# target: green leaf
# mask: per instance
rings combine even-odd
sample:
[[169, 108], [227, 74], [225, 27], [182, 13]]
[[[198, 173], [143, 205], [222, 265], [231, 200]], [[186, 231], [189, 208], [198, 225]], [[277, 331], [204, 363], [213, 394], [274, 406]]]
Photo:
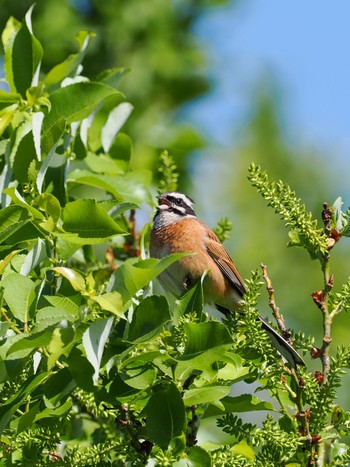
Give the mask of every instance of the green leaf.
[[45, 385], [44, 392], [44, 398], [46, 407], [51, 408], [59, 407], [64, 399], [69, 395], [76, 386], [75, 382], [73, 381], [72, 376], [68, 368], [64, 368], [59, 370], [51, 376], [48, 380]]
[[151, 296], [144, 299], [135, 309], [133, 315], [130, 325], [127, 339], [135, 343], [145, 342], [154, 339], [162, 330], [166, 322], [170, 320], [169, 306], [167, 300], [162, 296]]
[[[85, 158], [85, 162], [92, 172], [104, 174], [105, 173], [109, 175], [116, 176], [120, 175], [124, 173], [126, 168], [124, 163], [121, 164], [120, 161], [114, 159], [108, 154], [96, 154], [89, 152]], [[113, 190], [114, 192], [114, 188], [108, 183], [106, 183], [106, 189], [108, 186], [109, 190], [107, 191]], [[99, 180], [101, 185], [103, 180]], [[103, 186], [99, 187], [103, 188]], [[97, 179], [96, 182], [97, 185]]]
[[11, 261], [13, 257], [17, 255], [21, 250], [13, 250], [15, 251], [11, 251], [8, 255], [6, 255], [4, 259], [0, 260], [0, 275], [3, 274], [3, 273], [5, 269]]
[[35, 198], [35, 202], [39, 209], [46, 213], [48, 217], [51, 217], [56, 224], [60, 217], [61, 213], [61, 208], [60, 204], [58, 200], [55, 196], [50, 193], [44, 193]]
[[[193, 446], [190, 450], [188, 454], [186, 460], [185, 458], [186, 467], [211, 467], [212, 465], [210, 456], [208, 452], [202, 448], [198, 446]], [[174, 467], [178, 467], [174, 463]]]
[[79, 387], [88, 392], [93, 392], [95, 389], [93, 382], [94, 369], [88, 360], [83, 354], [81, 348], [74, 347], [67, 358], [68, 368], [75, 382]]
[[103, 127], [101, 131], [101, 136], [102, 146], [105, 152], [109, 151], [116, 136], [130, 115], [134, 107], [129, 102], [123, 102], [113, 109], [109, 114], [106, 122]]
[[119, 166], [123, 161], [123, 167], [127, 168], [132, 155], [132, 141], [130, 137], [124, 133], [120, 132], [115, 139], [111, 147], [109, 152], [112, 158], [117, 161]]
[[106, 310], [111, 312], [124, 319], [123, 305], [123, 301], [121, 295], [117, 292], [113, 292], [109, 293], [98, 295], [91, 298], [100, 305], [103, 310]]
[[67, 327], [63, 328], [55, 328], [52, 333], [50, 342], [47, 346], [47, 351], [49, 355], [48, 358], [47, 369], [51, 370], [55, 363], [58, 359], [67, 349], [70, 345], [73, 340], [74, 336], [74, 331], [72, 327]]
[[[76, 321], [79, 316], [79, 306], [75, 310], [73, 307], [69, 307], [69, 311], [62, 308], [58, 306], [48, 306], [38, 310], [35, 317], [36, 321], [36, 328], [41, 330], [51, 326], [65, 320], [72, 322]], [[62, 297], [51, 297], [54, 298], [62, 298], [67, 300], [72, 303], [68, 298]]]
[[84, 199], [67, 203], [63, 210], [62, 216], [63, 218], [63, 227], [65, 233], [54, 233], [59, 237], [72, 243], [82, 244], [95, 244], [100, 243], [113, 236], [127, 233], [108, 215], [108, 213], [93, 200]]
[[[135, 389], [144, 390], [149, 390], [154, 384], [157, 376], [157, 372], [152, 363], [148, 363], [146, 358], [146, 364], [143, 356], [139, 358], [134, 358], [126, 367], [126, 372], [121, 375], [124, 382], [130, 387]], [[157, 356], [152, 352], [154, 358]]]
[[95, 35], [95, 33], [88, 31], [83, 30], [76, 35], [76, 39], [78, 43], [79, 49], [77, 53], [69, 55], [67, 59], [55, 66], [49, 71], [44, 80], [45, 86], [52, 91], [52, 90], [56, 89], [63, 80], [68, 77], [74, 77], [76, 74], [79, 66], [82, 62], [84, 58], [87, 48], [91, 40]]
[[145, 187], [151, 182], [151, 173], [147, 171], [128, 172], [120, 176], [114, 176], [102, 174], [93, 174], [87, 170], [82, 170], [78, 169], [70, 173], [67, 178], [68, 183], [77, 183], [100, 188], [109, 192], [117, 199], [129, 202], [133, 202], [138, 204], [143, 203], [149, 198], [149, 193]]
[[221, 402], [223, 405], [223, 410], [217, 409], [219, 407], [211, 406], [207, 409], [205, 413], [205, 417], [209, 417], [221, 415], [224, 413], [228, 413], [264, 411], [275, 411], [273, 406], [270, 402], [262, 401], [259, 397], [249, 394], [243, 394], [234, 397], [228, 396], [223, 398]]
[[177, 324], [180, 318], [186, 314], [191, 313], [195, 313], [201, 319], [204, 304], [203, 283], [208, 271], [205, 271], [202, 276], [200, 280], [196, 281], [194, 285], [179, 299], [175, 302], [174, 313], [175, 323]]
[[17, 434], [18, 434], [29, 429], [32, 425], [35, 418], [40, 409], [40, 402], [37, 402], [31, 407], [29, 411], [25, 412], [21, 417], [17, 419], [18, 423], [17, 428]]
[[152, 258], [153, 259], [140, 260], [136, 262], [134, 259], [125, 262], [115, 271], [111, 277], [108, 288], [108, 291], [118, 291], [122, 296], [124, 303], [127, 305], [129, 301], [138, 291], [144, 287], [168, 267], [179, 259], [188, 255], [185, 253], [180, 253], [167, 256], [160, 260]]
[[116, 91], [111, 87], [101, 83], [87, 82], [77, 82], [58, 89], [50, 95], [50, 101], [52, 106], [51, 110], [45, 117], [43, 123], [43, 136], [63, 120], [69, 123], [82, 120], [86, 117], [98, 106], [106, 99], [111, 96], [122, 96], [122, 94]]
[[[56, 295], [51, 296], [45, 295], [45, 299], [54, 307], [56, 307], [60, 309], [65, 313], [70, 316], [79, 316], [79, 307], [74, 301], [67, 297]], [[40, 312], [40, 310], [38, 310], [37, 315], [37, 317]]]
[[26, 256], [25, 260], [21, 267], [20, 272], [23, 276], [28, 276], [33, 269], [44, 260], [47, 256], [46, 246], [45, 241], [39, 238], [35, 246], [30, 250]]
[[53, 270], [57, 272], [63, 276], [69, 281], [75, 291], [83, 292], [86, 290], [86, 286], [84, 278], [76, 271], [72, 269], [64, 267], [54, 267]]
[[45, 330], [38, 332], [33, 332], [30, 334], [21, 333], [23, 334], [16, 336], [17, 340], [8, 348], [7, 355], [14, 359], [19, 358], [23, 358], [31, 353], [38, 348], [47, 346], [51, 340], [51, 333], [54, 329], [52, 326], [51, 329], [47, 328]]
[[230, 391], [230, 386], [206, 385], [205, 386], [191, 389], [185, 391], [183, 398], [184, 403], [188, 406], [200, 404], [206, 404], [212, 402], [212, 403], [217, 402], [216, 403], [226, 396]]
[[93, 322], [91, 326], [84, 332], [83, 339], [83, 343], [87, 358], [93, 367], [94, 369], [93, 381], [95, 385], [97, 385], [99, 374], [100, 366], [104, 348], [108, 338], [114, 321], [113, 317], [105, 319], [99, 319]]
[[18, 273], [11, 273], [2, 279], [1, 284], [4, 289], [4, 298], [8, 305], [14, 317], [24, 323], [25, 323], [32, 319], [34, 311], [36, 295], [35, 290], [35, 283], [30, 279]]
[[186, 337], [186, 343], [184, 355], [193, 355], [221, 345], [232, 344], [232, 337], [224, 324], [214, 321], [207, 321], [209, 322], [197, 323], [184, 323], [184, 330]]
[[73, 403], [71, 399], [67, 399], [64, 403], [56, 408], [51, 409], [47, 408], [36, 415], [35, 419], [35, 423], [36, 422], [45, 418], [59, 417], [62, 418], [72, 410]]
[[7, 24], [2, 36], [5, 52], [5, 68], [6, 78], [10, 86], [11, 92], [19, 92], [25, 99], [26, 95], [26, 91], [29, 87], [37, 85], [38, 77], [43, 51], [40, 43], [32, 33], [31, 18], [32, 7], [27, 13], [24, 22], [20, 23], [13, 18], [10, 18]]
[[118, 67], [113, 69], [105, 70], [97, 76], [97, 81], [101, 82], [110, 86], [116, 89], [119, 86], [120, 82], [124, 77], [126, 75], [131, 72], [131, 68], [126, 68]]
[[36, 153], [32, 130], [32, 124], [30, 120], [24, 120], [24, 122], [15, 129], [15, 141], [11, 150], [10, 160], [16, 179], [23, 183], [28, 182], [28, 171], [30, 164], [36, 157]]
[[30, 220], [27, 210], [17, 205], [12, 205], [0, 210], [0, 243], [4, 242], [4, 241], [19, 229], [28, 223]]
[[13, 187], [8, 188], [2, 191], [12, 198], [13, 203], [26, 209], [30, 215], [31, 214], [36, 220], [42, 220], [44, 219], [44, 215], [39, 211], [32, 206], [27, 203], [20, 194], [17, 190], [17, 189]]
[[0, 408], [0, 433], [2, 433], [9, 423], [12, 417], [23, 402], [47, 377], [47, 373], [40, 373], [33, 376], [28, 377], [22, 384], [17, 392], [4, 403], [2, 405]]
[[152, 441], [163, 449], [167, 448], [172, 439], [182, 434], [184, 430], [185, 418], [185, 407], [180, 393], [174, 384], [170, 383], [166, 388], [154, 392], [148, 402], [146, 409], [146, 425], [147, 431]]

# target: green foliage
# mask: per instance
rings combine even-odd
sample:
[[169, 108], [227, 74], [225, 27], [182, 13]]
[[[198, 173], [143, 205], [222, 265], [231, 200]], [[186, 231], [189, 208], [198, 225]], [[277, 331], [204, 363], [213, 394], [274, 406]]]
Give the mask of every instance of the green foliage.
[[[206, 274], [174, 304], [153, 292], [149, 283], [184, 254], [171, 255], [160, 260], [147, 258], [149, 224], [135, 231], [135, 216], [143, 202], [153, 206], [152, 174], [131, 166], [132, 142], [121, 130], [133, 109], [118, 88], [119, 78], [128, 71], [118, 68], [104, 72], [92, 81], [78, 73], [92, 34], [83, 31], [77, 35], [79, 51], [40, 75], [42, 47], [31, 31], [31, 9], [22, 23], [10, 18], [2, 36], [5, 52], [5, 71], [9, 89], [0, 93], [1, 156], [0, 263], [1, 318], [0, 327], [0, 465], [56, 466], [57, 462], [65, 466], [160, 465], [191, 466], [230, 465], [250, 466], [283, 465], [312, 465], [325, 449], [336, 466], [350, 455], [342, 440], [349, 435], [350, 414], [334, 403], [343, 372], [349, 367], [349, 348], [341, 348], [332, 360], [329, 354], [331, 321], [349, 306], [349, 283], [345, 284], [337, 294], [332, 291], [334, 279], [329, 270], [330, 247], [348, 233], [349, 215], [341, 212], [339, 201], [331, 208], [325, 207], [323, 234], [287, 185], [270, 181], [259, 169], [251, 167], [251, 180], [299, 237], [312, 256], [320, 259], [324, 276], [324, 289], [312, 296], [324, 319], [325, 339], [320, 349], [312, 348], [314, 338], [296, 334], [296, 346], [322, 359], [322, 371], [312, 375], [305, 367], [295, 370], [281, 360], [258, 322], [257, 302], [262, 283], [261, 273], [257, 270], [247, 282], [247, 291], [241, 313], [231, 314], [221, 321], [209, 317], [204, 309], [203, 283]], [[175, 189], [179, 175], [171, 157], [164, 152], [161, 157], [161, 189]], [[206, 422], [223, 428], [229, 437], [198, 445], [201, 429]], [[272, 402], [242, 392], [238, 383], [244, 381], [269, 392]], [[237, 414], [267, 413], [275, 413], [276, 420], [268, 415], [259, 426], [242, 420]], [[224, 239], [230, 227], [226, 219], [219, 224], [218, 234]]]
[[276, 182], [269, 180], [266, 172], [261, 171], [260, 167], [251, 164], [249, 168], [249, 179], [251, 183], [258, 191], [281, 218], [286, 222], [286, 226], [290, 227], [290, 245], [295, 245], [306, 249], [312, 258], [323, 258], [327, 251], [329, 246], [326, 236], [321, 229], [317, 229], [317, 220], [312, 219], [311, 213], [307, 212], [305, 207], [296, 196], [289, 186], [281, 181]]
[[159, 173], [161, 177], [159, 184], [159, 192], [161, 193], [166, 192], [177, 191], [177, 187], [179, 175], [177, 167], [171, 155], [169, 155], [168, 151], [163, 151], [160, 156], [160, 165], [158, 169]]
[[232, 229], [232, 222], [226, 217], [224, 218], [219, 220], [218, 224], [214, 230], [215, 234], [217, 235], [221, 242], [223, 242], [228, 239], [230, 238], [230, 234]]

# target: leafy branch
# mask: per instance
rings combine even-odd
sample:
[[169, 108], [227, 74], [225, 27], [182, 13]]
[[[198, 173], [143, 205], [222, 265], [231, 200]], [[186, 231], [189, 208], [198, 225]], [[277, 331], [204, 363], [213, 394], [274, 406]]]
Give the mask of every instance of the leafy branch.
[[261, 168], [252, 163], [249, 168], [249, 174], [248, 178], [252, 184], [275, 211], [285, 221], [285, 225], [290, 228], [289, 237], [290, 235], [290, 245], [303, 247], [308, 251], [312, 259], [319, 258], [322, 262], [327, 254], [330, 245], [326, 235], [320, 228], [317, 228], [317, 220], [312, 219], [312, 214], [306, 211], [305, 205], [302, 204], [300, 199], [296, 197], [295, 192], [286, 184], [281, 181], [277, 182], [269, 179], [267, 173], [261, 170]]
[[[322, 313], [323, 331], [323, 339], [320, 348], [312, 347], [311, 352], [312, 358], [320, 358], [322, 363], [322, 372], [316, 371], [312, 378], [305, 373], [298, 381], [294, 372], [290, 375], [294, 380], [298, 410], [297, 418], [301, 424], [299, 430], [301, 434], [306, 435], [306, 441], [310, 456], [307, 465], [314, 465], [315, 459], [319, 459], [319, 465], [324, 465], [324, 452], [329, 443], [330, 435], [322, 437], [323, 432], [332, 432], [336, 427], [331, 421], [336, 388], [340, 385], [340, 378], [344, 372], [343, 368], [348, 366], [350, 348], [344, 349], [338, 349], [337, 358], [331, 359], [330, 355], [331, 331], [334, 318], [341, 312], [349, 309], [350, 299], [350, 279], [342, 286], [340, 292], [333, 292], [334, 276], [330, 270], [330, 262], [331, 250], [343, 236], [348, 236], [349, 228], [349, 210], [345, 213], [341, 211], [342, 202], [339, 197], [332, 207], [323, 202], [322, 219], [324, 229], [317, 229], [317, 222], [301, 203], [289, 186], [281, 181], [277, 182], [269, 180], [268, 175], [255, 165], [251, 164], [248, 177], [252, 184], [282, 218], [290, 229], [290, 245], [305, 248], [309, 253], [312, 259], [318, 259], [320, 263], [323, 277], [323, 289], [312, 292], [312, 299]], [[262, 265], [269, 295], [269, 304], [283, 334], [285, 330], [284, 323], [274, 299], [274, 290], [266, 272], [266, 267]], [[311, 405], [308, 409], [304, 410], [304, 401]]]

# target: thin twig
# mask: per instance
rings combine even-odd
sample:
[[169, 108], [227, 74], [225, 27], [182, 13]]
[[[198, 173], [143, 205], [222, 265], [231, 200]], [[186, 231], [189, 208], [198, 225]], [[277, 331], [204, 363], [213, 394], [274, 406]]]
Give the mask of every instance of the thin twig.
[[271, 281], [267, 273], [267, 266], [261, 262], [260, 266], [262, 270], [263, 274], [263, 278], [266, 284], [267, 292], [268, 290], [269, 299], [268, 303], [272, 311], [273, 315], [282, 334], [285, 339], [292, 345], [290, 338], [291, 334], [288, 330], [285, 325], [284, 320], [280, 312], [280, 310], [276, 303], [275, 298], [275, 294], [273, 286]]

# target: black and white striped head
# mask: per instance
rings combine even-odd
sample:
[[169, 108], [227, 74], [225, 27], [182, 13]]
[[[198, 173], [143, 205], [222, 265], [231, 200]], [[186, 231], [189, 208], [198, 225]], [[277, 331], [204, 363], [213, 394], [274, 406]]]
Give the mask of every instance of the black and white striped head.
[[163, 225], [172, 223], [180, 220], [186, 217], [196, 217], [195, 211], [193, 210], [192, 206], [194, 202], [191, 198], [184, 194], [176, 192], [167, 192], [157, 196], [158, 200], [158, 205], [156, 214], [154, 219], [155, 223], [159, 223]]

